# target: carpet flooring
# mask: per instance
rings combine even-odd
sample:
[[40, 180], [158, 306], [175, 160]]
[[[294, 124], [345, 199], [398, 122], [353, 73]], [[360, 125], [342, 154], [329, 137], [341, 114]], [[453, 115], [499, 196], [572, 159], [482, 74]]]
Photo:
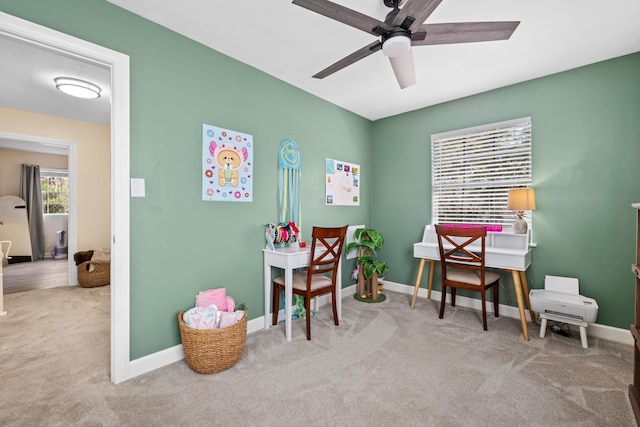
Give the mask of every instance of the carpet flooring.
[[0, 425], [5, 426], [582, 426], [636, 426], [626, 392], [632, 379], [632, 347], [590, 337], [588, 349], [582, 349], [578, 336], [569, 338], [550, 333], [539, 339], [537, 325], [530, 325], [531, 342], [523, 341], [518, 319], [488, 317], [488, 332], [483, 332], [478, 311], [448, 307], [443, 320], [437, 318], [437, 301], [419, 300], [414, 311], [409, 310], [410, 296], [386, 291], [387, 300], [378, 304], [365, 304], [347, 296], [343, 302], [343, 318], [339, 327], [333, 325], [330, 308], [323, 306], [312, 320], [312, 341], [306, 341], [304, 321], [294, 321], [292, 343], [284, 340], [284, 324], [249, 334], [243, 356], [233, 368], [217, 374], [203, 375], [193, 372], [183, 360], [114, 386], [109, 380], [109, 287], [95, 288], [64, 287], [6, 295], [5, 306], [9, 313], [0, 322]]

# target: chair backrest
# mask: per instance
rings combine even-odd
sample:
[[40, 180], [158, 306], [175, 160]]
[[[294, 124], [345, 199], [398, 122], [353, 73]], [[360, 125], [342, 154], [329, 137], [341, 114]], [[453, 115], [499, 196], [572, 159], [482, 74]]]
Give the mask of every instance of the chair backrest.
[[[485, 259], [485, 244], [487, 231], [485, 227], [473, 227], [469, 228], [447, 227], [439, 225], [435, 225], [436, 232], [438, 239], [439, 249], [442, 268], [443, 279], [446, 280], [446, 271], [447, 267], [452, 267], [465, 270], [474, 270], [479, 271], [484, 279]], [[472, 245], [476, 246], [472, 251], [470, 247]], [[480, 249], [478, 252], [478, 245]]]
[[331, 273], [332, 282], [335, 286], [337, 275], [337, 271], [344, 244], [347, 229], [347, 225], [335, 228], [317, 227], [313, 226], [312, 233], [311, 259], [308, 271], [308, 284], [313, 275]]

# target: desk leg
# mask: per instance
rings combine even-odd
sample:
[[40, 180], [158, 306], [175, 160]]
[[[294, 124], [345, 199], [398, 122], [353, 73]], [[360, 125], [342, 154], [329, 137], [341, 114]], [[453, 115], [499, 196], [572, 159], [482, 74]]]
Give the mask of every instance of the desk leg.
[[271, 291], [271, 266], [264, 262], [264, 325], [264, 329], [269, 329], [271, 321]]
[[521, 281], [522, 287], [527, 305], [529, 309], [530, 317], [530, 319], [533, 323], [535, 320], [535, 314], [532, 309], [529, 296], [529, 292], [525, 271], [520, 271], [519, 273]]
[[431, 295], [433, 280], [434, 269], [435, 265], [435, 261], [433, 260], [429, 260], [430, 264], [429, 277], [428, 288], [428, 292], [427, 299], [431, 300]]
[[520, 317], [523, 335], [524, 339], [527, 341], [531, 340], [529, 338], [526, 316], [524, 308], [524, 304], [522, 294], [522, 290], [520, 280], [520, 273], [516, 270], [511, 270], [514, 286]]
[[419, 268], [416, 279], [414, 291], [410, 307], [411, 311], [412, 310], [414, 309], [415, 303], [420, 285], [420, 283], [426, 259], [422, 258], [420, 260]]
[[285, 307], [286, 329], [286, 341], [291, 342], [292, 317], [292, 285], [293, 277], [292, 279], [293, 272], [291, 268], [285, 268]]
[[414, 310], [415, 303], [419, 289], [424, 267], [425, 262], [429, 262], [430, 265], [429, 268], [428, 291], [427, 298], [429, 301], [431, 298], [431, 293], [433, 281], [433, 277], [434, 271], [435, 261], [433, 260], [422, 258], [420, 262], [419, 267], [418, 273], [416, 279], [414, 293], [412, 299], [411, 306], [411, 310]]

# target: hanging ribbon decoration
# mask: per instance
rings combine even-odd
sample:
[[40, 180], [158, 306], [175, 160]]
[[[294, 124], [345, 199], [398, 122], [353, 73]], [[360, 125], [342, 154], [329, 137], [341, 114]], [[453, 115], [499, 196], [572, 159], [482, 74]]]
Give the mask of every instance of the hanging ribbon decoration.
[[280, 144], [278, 156], [279, 194], [279, 220], [277, 224], [266, 224], [265, 232], [266, 248], [272, 250], [277, 246], [280, 247], [287, 244], [297, 244], [300, 236], [300, 225], [301, 221], [299, 195], [299, 186], [302, 162], [300, 153], [296, 143], [293, 140], [289, 139]]
[[297, 144], [293, 140], [289, 139], [280, 143], [279, 152], [279, 192], [280, 214], [279, 222], [284, 225], [292, 221], [299, 229], [301, 222], [299, 195], [299, 188], [302, 160]]

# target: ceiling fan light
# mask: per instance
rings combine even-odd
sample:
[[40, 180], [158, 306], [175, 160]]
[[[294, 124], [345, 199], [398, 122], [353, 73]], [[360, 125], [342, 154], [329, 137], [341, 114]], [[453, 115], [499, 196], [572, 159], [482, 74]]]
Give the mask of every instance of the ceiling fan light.
[[384, 41], [382, 46], [382, 50], [385, 56], [392, 58], [400, 56], [404, 54], [410, 50], [411, 46], [411, 39], [404, 35], [399, 35], [397, 36], [389, 37]]
[[390, 57], [389, 60], [398, 83], [401, 89], [403, 89], [416, 84], [416, 77], [414, 61], [412, 52], [408, 51], [406, 54], [396, 57]]
[[100, 98], [102, 89], [93, 83], [78, 79], [65, 77], [59, 77], [54, 79], [57, 89], [69, 95], [81, 98], [90, 99]]

